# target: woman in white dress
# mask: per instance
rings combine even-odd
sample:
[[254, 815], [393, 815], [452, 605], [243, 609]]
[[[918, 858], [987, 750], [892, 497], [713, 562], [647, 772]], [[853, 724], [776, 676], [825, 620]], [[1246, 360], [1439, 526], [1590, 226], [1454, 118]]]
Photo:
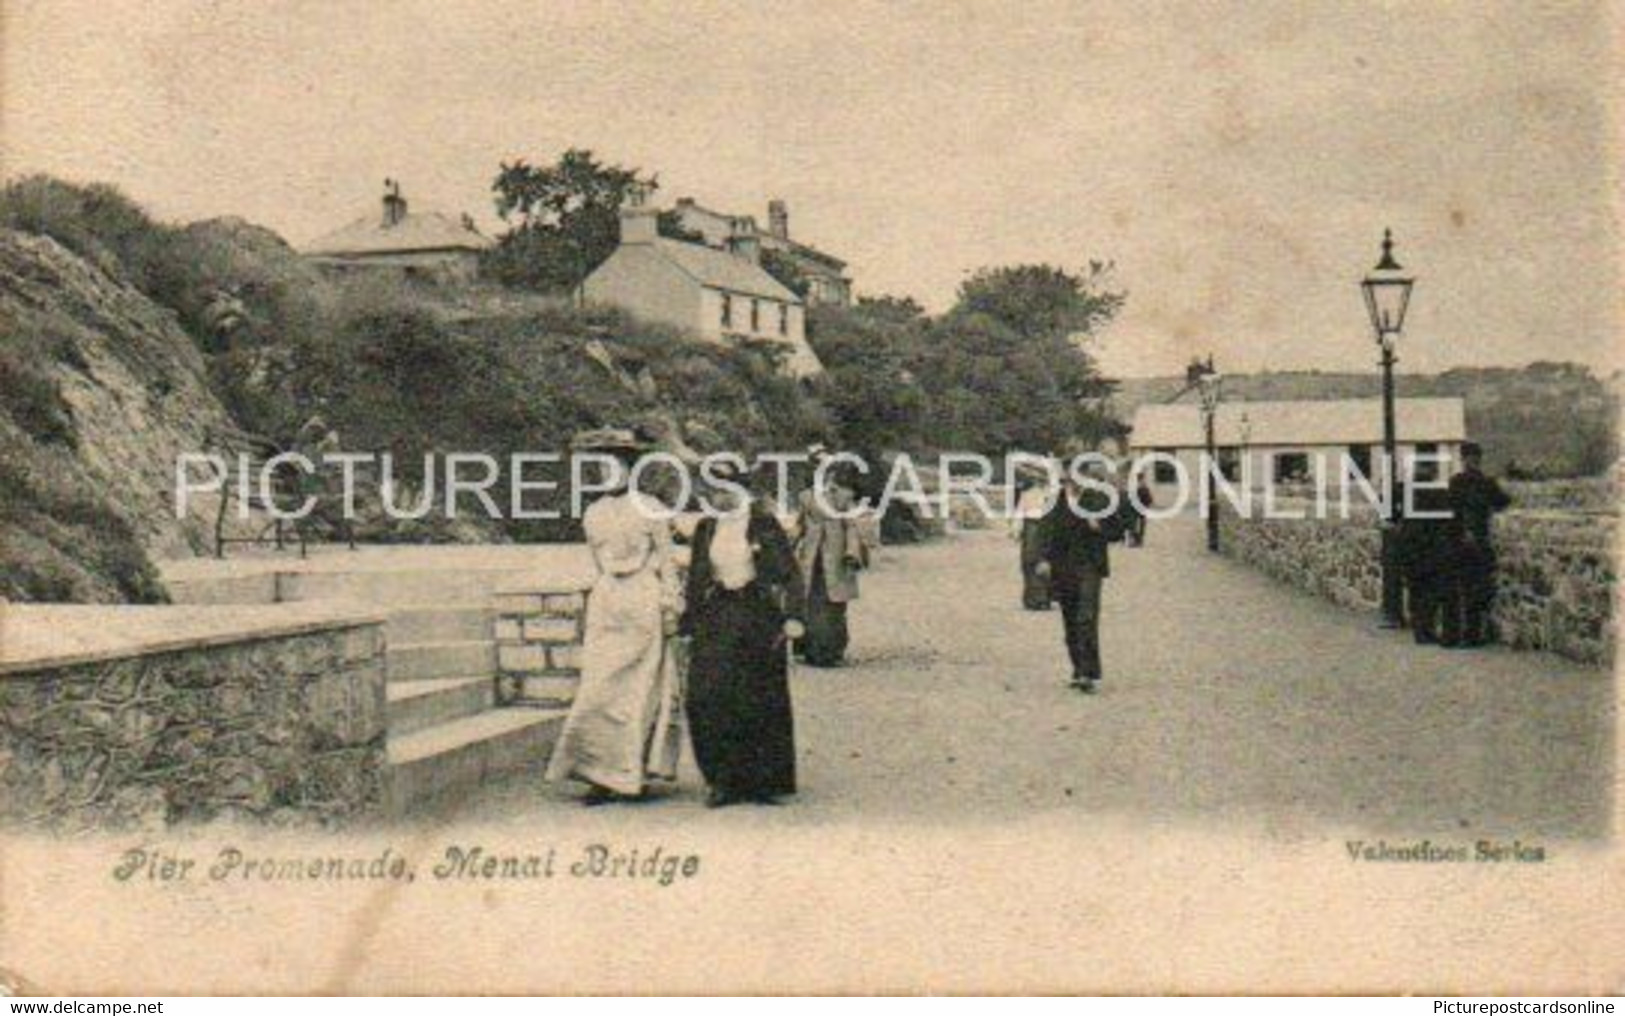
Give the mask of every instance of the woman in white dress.
[[[546, 773], [550, 781], [577, 780], [588, 784], [586, 804], [641, 797], [653, 785], [674, 782], [681, 740], [678, 672], [671, 642], [680, 612], [680, 588], [671, 552], [671, 533], [665, 505], [622, 484], [586, 510], [582, 526], [599, 573], [587, 600], [581, 675], [576, 696]], [[576, 442], [576, 449], [612, 453], [629, 468], [643, 446], [630, 431], [595, 432]]]

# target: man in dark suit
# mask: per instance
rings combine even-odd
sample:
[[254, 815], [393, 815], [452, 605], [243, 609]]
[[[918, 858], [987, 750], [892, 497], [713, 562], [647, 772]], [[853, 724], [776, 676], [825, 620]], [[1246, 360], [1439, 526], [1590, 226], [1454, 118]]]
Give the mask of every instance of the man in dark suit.
[[1490, 641], [1489, 618], [1496, 591], [1496, 559], [1491, 536], [1493, 515], [1511, 505], [1511, 499], [1495, 480], [1482, 472], [1482, 449], [1477, 443], [1467, 442], [1462, 447], [1463, 470], [1451, 480], [1449, 487], [1450, 502], [1459, 527], [1459, 534], [1451, 595], [1446, 605], [1446, 631], [1459, 619], [1462, 646], [1482, 646]]
[[1124, 501], [1119, 490], [1115, 503], [1102, 487], [1109, 485], [1104, 468], [1092, 463], [1086, 467], [1099, 486], [1081, 484], [1069, 469], [1065, 472], [1060, 495], [1041, 522], [1042, 560], [1038, 569], [1050, 579], [1052, 598], [1060, 605], [1066, 644], [1072, 668], [1071, 686], [1087, 694], [1094, 694], [1102, 677], [1099, 637], [1099, 620], [1103, 582], [1109, 575], [1108, 544], [1122, 539], [1125, 530]]
[[1402, 517], [1398, 534], [1398, 550], [1407, 588], [1410, 624], [1416, 643], [1452, 645], [1459, 639], [1459, 625], [1451, 619], [1446, 609], [1450, 599], [1459, 533], [1448, 490], [1439, 481], [1438, 463], [1429, 459], [1417, 459], [1413, 466], [1413, 477], [1408, 492], [1401, 492]]

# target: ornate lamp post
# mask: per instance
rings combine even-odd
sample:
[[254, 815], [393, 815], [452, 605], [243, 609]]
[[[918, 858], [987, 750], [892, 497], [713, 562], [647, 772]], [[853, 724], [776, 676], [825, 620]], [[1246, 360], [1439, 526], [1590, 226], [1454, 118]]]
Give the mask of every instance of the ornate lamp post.
[[1207, 547], [1210, 551], [1218, 552], [1220, 543], [1218, 514], [1215, 510], [1216, 494], [1214, 472], [1216, 461], [1215, 418], [1221, 395], [1223, 377], [1214, 367], [1212, 353], [1205, 362], [1197, 361], [1192, 363], [1187, 372], [1189, 381], [1197, 388], [1205, 432], [1206, 460], [1203, 473], [1207, 507], [1206, 520]]
[[1244, 487], [1251, 487], [1249, 474], [1250, 466], [1250, 443], [1252, 426], [1250, 416], [1244, 408], [1238, 421], [1238, 432], [1240, 452], [1238, 458], [1238, 479], [1243, 483]]
[[1394, 526], [1398, 518], [1395, 495], [1398, 489], [1397, 443], [1394, 383], [1395, 345], [1401, 332], [1415, 278], [1407, 275], [1394, 257], [1391, 230], [1385, 230], [1380, 261], [1360, 284], [1381, 353], [1380, 363], [1383, 375], [1384, 471], [1386, 486], [1384, 501], [1384, 525], [1381, 538], [1383, 619], [1386, 626], [1399, 627], [1403, 622], [1401, 576], [1395, 556], [1396, 544]]

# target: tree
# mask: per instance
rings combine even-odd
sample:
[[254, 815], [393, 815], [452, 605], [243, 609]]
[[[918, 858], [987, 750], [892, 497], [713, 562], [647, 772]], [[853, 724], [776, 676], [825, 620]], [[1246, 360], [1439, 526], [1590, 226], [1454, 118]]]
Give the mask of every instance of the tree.
[[[834, 415], [841, 446], [868, 454], [891, 450], [917, 450], [924, 441], [925, 397], [911, 366], [917, 358], [923, 316], [918, 314], [908, 320], [886, 312], [893, 304], [862, 300], [852, 308], [821, 304], [808, 309], [807, 338], [825, 368], [820, 396]], [[917, 308], [912, 300], [899, 301]]]
[[921, 323], [926, 316], [924, 308], [911, 297], [900, 297], [889, 295], [870, 296], [862, 294], [856, 301], [856, 309], [871, 321], [884, 322], [899, 326], [911, 326]]
[[805, 298], [810, 288], [810, 283], [804, 271], [789, 257], [777, 250], [762, 250], [761, 265], [764, 270], [798, 297]]
[[[551, 166], [533, 166], [523, 160], [503, 164], [492, 185], [497, 213], [511, 226], [484, 259], [484, 274], [506, 285], [555, 292], [568, 292], [580, 284], [618, 245], [620, 208], [634, 185], [658, 186], [655, 176], [644, 177], [639, 170], [601, 163], [589, 150], [571, 148]], [[675, 213], [668, 211], [660, 214], [657, 225], [662, 235], [689, 242], [699, 242], [699, 235], [682, 227]]]
[[1060, 268], [1045, 264], [980, 269], [961, 285], [955, 311], [986, 314], [1023, 337], [1090, 335], [1113, 318], [1125, 300], [1125, 293], [1108, 288], [1112, 266], [1108, 262], [1093, 261], [1082, 275], [1073, 275]]
[[1094, 437], [1111, 430], [1093, 402], [1110, 390], [1083, 343], [1115, 316], [1125, 300], [1124, 294], [1109, 287], [1110, 265], [1097, 261], [1081, 276], [1045, 264], [982, 269], [962, 285], [955, 307], [928, 328], [916, 372], [929, 395], [933, 414], [931, 431], [950, 446], [993, 454], [1017, 449], [1054, 451], [1074, 437]]

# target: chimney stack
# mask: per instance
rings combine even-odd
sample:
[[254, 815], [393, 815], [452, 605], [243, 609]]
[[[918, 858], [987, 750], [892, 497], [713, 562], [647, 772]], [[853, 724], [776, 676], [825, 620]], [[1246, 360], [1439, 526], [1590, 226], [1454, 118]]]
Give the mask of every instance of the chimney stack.
[[658, 211], [649, 204], [652, 186], [635, 181], [628, 189], [620, 209], [620, 241], [621, 245], [653, 244], [658, 236]]
[[781, 199], [773, 199], [768, 202], [769, 231], [774, 237], [785, 241], [789, 240], [788, 212], [786, 203]]
[[382, 223], [385, 228], [390, 228], [396, 226], [407, 216], [407, 203], [401, 195], [399, 181], [386, 178], [385, 182], [385, 192], [383, 198], [383, 212]]
[[755, 220], [749, 216], [733, 217], [730, 224], [731, 231], [728, 241], [728, 249], [736, 255], [755, 264], [761, 264], [761, 242]]

